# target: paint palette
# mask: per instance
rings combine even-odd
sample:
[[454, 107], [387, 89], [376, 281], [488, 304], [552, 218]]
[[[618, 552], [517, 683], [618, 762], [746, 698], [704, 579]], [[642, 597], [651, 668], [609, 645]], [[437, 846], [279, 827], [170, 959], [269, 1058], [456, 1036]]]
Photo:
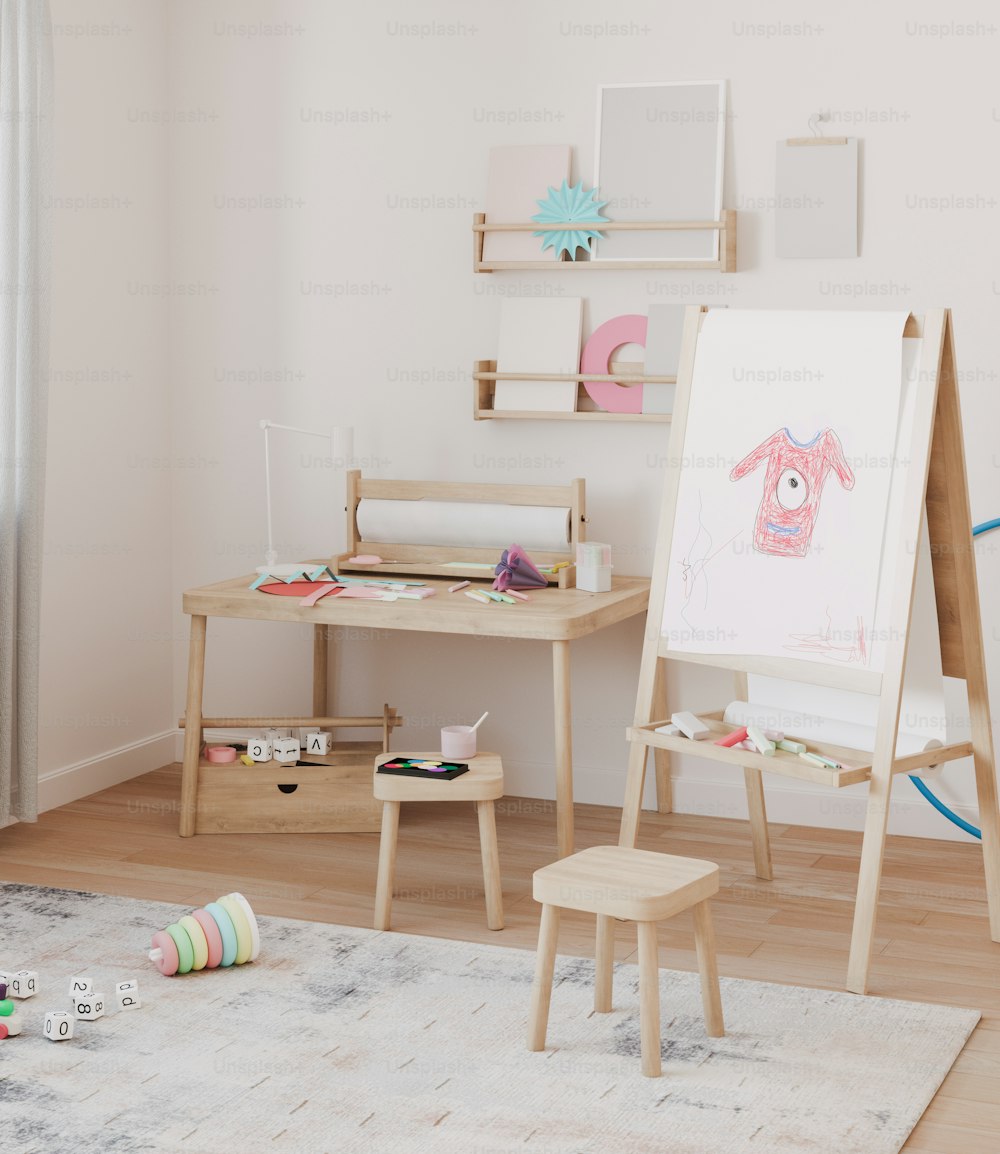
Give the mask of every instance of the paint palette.
[[391, 759], [380, 766], [377, 772], [395, 775], [450, 780], [467, 772], [469, 768], [468, 764], [434, 759], [415, 759], [399, 757]]

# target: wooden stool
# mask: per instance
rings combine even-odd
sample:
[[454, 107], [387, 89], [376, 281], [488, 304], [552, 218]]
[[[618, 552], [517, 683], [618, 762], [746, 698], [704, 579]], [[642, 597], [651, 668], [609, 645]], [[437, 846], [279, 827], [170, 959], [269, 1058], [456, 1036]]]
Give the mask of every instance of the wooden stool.
[[709, 899], [719, 889], [719, 867], [711, 862], [616, 846], [603, 846], [586, 849], [534, 872], [533, 893], [542, 908], [527, 1044], [530, 1051], [544, 1050], [556, 952], [560, 909], [580, 910], [597, 914], [595, 1011], [608, 1013], [612, 1008], [612, 976], [615, 918], [638, 922], [642, 1073], [653, 1078], [661, 1074], [661, 1042], [656, 923], [692, 907], [706, 1029], [709, 1037], [723, 1036], [724, 1030]]
[[440, 759], [440, 754], [398, 753], [376, 757], [374, 779], [374, 798], [383, 802], [374, 927], [379, 930], [390, 930], [390, 922], [400, 802], [474, 801], [478, 812], [488, 928], [500, 931], [504, 926], [494, 808], [494, 800], [503, 796], [504, 785], [502, 761], [497, 754], [481, 752], [469, 762], [469, 772], [450, 780], [434, 780], [377, 773], [378, 765], [402, 757]]

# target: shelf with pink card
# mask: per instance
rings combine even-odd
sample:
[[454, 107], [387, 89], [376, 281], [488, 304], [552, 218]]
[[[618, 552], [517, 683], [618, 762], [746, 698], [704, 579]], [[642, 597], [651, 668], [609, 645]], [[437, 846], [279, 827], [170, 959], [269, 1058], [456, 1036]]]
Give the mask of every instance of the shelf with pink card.
[[[603, 409], [592, 398], [586, 388], [585, 382], [605, 382], [620, 385], [672, 385], [677, 381], [675, 376], [644, 375], [642, 363], [632, 362], [612, 362], [608, 367], [613, 371], [609, 374], [589, 373], [564, 374], [510, 373], [498, 372], [495, 359], [475, 361], [473, 370], [474, 408], [474, 420], [503, 419], [515, 419], [630, 422], [635, 423], [668, 423], [672, 418], [670, 412], [614, 412]], [[494, 407], [496, 381], [578, 382], [577, 405], [575, 411], [559, 411], [498, 409]]]
[[562, 259], [516, 260], [484, 260], [484, 236], [489, 232], [556, 232], [581, 228], [580, 223], [496, 222], [487, 220], [485, 212], [473, 214], [473, 271], [477, 274], [508, 270], [529, 270], [546, 271], [570, 269], [607, 270], [706, 270], [728, 273], [737, 272], [737, 214], [735, 210], [723, 210], [718, 220], [672, 221], [601, 221], [596, 227], [600, 232], [627, 231], [653, 232], [670, 231], [710, 231], [718, 233], [718, 255], [716, 259], [635, 259], [623, 260], [585, 259], [570, 260], [564, 252]]

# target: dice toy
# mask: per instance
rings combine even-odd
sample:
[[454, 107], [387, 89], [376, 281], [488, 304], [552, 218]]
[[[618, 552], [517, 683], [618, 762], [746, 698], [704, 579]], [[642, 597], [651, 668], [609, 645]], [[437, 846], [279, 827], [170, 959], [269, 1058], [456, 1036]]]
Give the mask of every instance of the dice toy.
[[115, 999], [118, 1010], [122, 1010], [142, 1007], [138, 992], [138, 981], [132, 980], [123, 982], [117, 983], [115, 989]]
[[37, 973], [33, 971], [23, 970], [12, 975], [7, 983], [7, 992], [10, 997], [21, 999], [26, 999], [35, 995], [37, 991]]
[[306, 734], [306, 752], [310, 754], [326, 755], [330, 752], [331, 736], [329, 733], [318, 731], [313, 731]]
[[299, 739], [288, 737], [290, 738], [279, 738], [274, 741], [272, 747], [274, 760], [284, 764], [293, 763], [298, 760], [301, 750]]
[[53, 1041], [62, 1041], [72, 1039], [74, 1035], [75, 1024], [73, 1016], [66, 1012], [49, 1012], [45, 1014], [43, 1033], [45, 1037]]
[[104, 1016], [104, 999], [102, 994], [87, 993], [76, 997], [73, 1003], [73, 1008], [76, 1019], [84, 1021], [94, 1021]]
[[272, 742], [265, 738], [251, 739], [248, 743], [248, 754], [254, 762], [266, 762], [272, 760]]

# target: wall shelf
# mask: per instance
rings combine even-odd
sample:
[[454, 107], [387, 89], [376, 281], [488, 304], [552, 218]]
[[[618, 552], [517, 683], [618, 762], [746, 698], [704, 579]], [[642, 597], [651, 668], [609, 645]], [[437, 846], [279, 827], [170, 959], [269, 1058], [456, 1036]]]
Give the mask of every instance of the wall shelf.
[[485, 213], [475, 213], [473, 221], [473, 267], [475, 274], [507, 270], [549, 271], [557, 269], [621, 270], [710, 270], [735, 273], [737, 265], [737, 214], [735, 210], [723, 210], [720, 220], [680, 222], [656, 222], [607, 221], [594, 226], [597, 231], [717, 231], [719, 238], [719, 258], [715, 260], [702, 259], [680, 260], [659, 259], [623, 260], [591, 260], [483, 261], [484, 236], [488, 232], [525, 232], [560, 231], [580, 228], [582, 222], [546, 224], [534, 223], [487, 223]]
[[[670, 413], [623, 413], [611, 412], [598, 408], [583, 387], [583, 381], [612, 381], [625, 384], [652, 383], [675, 384], [676, 376], [648, 376], [643, 374], [641, 364], [626, 362], [611, 362], [612, 374], [563, 374], [499, 373], [494, 360], [482, 360], [474, 362], [473, 376], [474, 420], [494, 419], [602, 421], [642, 423], [670, 423]], [[578, 382], [577, 410], [573, 411], [499, 410], [494, 409], [495, 383], [499, 381]]]

